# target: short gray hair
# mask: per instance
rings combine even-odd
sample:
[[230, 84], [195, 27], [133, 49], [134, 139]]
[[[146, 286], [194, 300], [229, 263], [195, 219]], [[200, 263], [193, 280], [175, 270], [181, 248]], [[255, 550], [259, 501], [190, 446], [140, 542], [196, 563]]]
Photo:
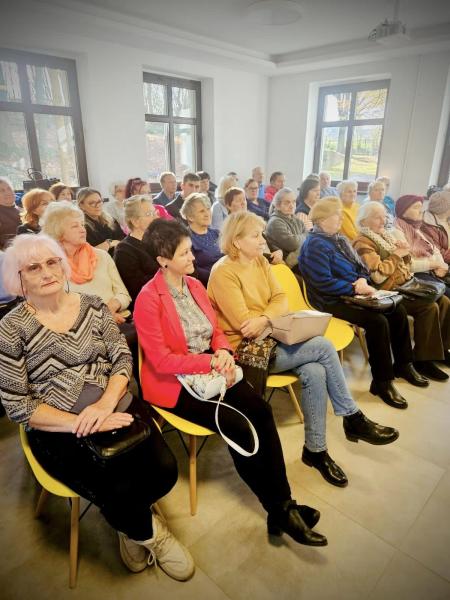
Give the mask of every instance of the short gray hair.
[[375, 201], [368, 201], [361, 205], [357, 215], [356, 222], [359, 229], [363, 226], [363, 221], [369, 217], [375, 212], [380, 210], [387, 211], [382, 203]]
[[274, 195], [269, 211], [271, 215], [272, 214], [274, 210], [278, 209], [282, 201], [287, 194], [292, 193], [294, 193], [292, 189], [288, 187], [283, 187]]
[[386, 190], [386, 187], [383, 181], [379, 180], [375, 180], [375, 181], [370, 182], [368, 186], [368, 193], [370, 193], [375, 186], [381, 184], [383, 185]]
[[85, 218], [84, 213], [79, 207], [68, 201], [60, 201], [58, 202], [51, 202], [47, 207], [42, 218], [42, 231], [55, 240], [60, 241], [64, 234], [64, 222], [69, 217], [77, 218], [81, 219], [83, 223]]
[[115, 181], [110, 184], [109, 189], [111, 196], [115, 197], [115, 195], [117, 188], [122, 186], [125, 187], [126, 185], [127, 184], [123, 181]]
[[193, 211], [193, 206], [199, 202], [203, 204], [206, 208], [210, 209], [211, 205], [210, 201], [207, 195], [202, 193], [197, 193], [193, 192], [184, 201], [180, 211], [181, 216], [186, 220], [189, 221], [189, 219], [192, 215]]
[[344, 192], [345, 192], [347, 188], [352, 187], [356, 188], [356, 192], [358, 188], [357, 182], [353, 180], [342, 180], [336, 187], [337, 191], [340, 197]]
[[153, 202], [152, 197], [148, 194], [141, 194], [132, 196], [125, 201], [124, 206], [124, 217], [126, 224], [130, 230], [134, 230], [134, 226], [131, 220], [139, 218], [139, 213], [141, 206], [143, 202], [147, 202], [153, 206]]

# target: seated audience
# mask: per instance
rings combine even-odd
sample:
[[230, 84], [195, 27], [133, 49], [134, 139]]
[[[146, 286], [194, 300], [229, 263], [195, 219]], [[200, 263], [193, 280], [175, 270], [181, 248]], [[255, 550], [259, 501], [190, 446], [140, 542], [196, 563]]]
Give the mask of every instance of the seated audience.
[[[125, 197], [129, 198], [136, 195], [151, 195], [150, 184], [138, 177], [136, 178], [132, 178], [128, 180], [126, 185], [125, 192]], [[153, 205], [158, 214], [160, 218], [168, 219], [169, 220], [173, 218], [166, 209], [163, 205], [154, 202]]]
[[265, 195], [264, 174], [263, 169], [259, 166], [252, 168], [252, 174], [251, 178], [257, 182], [258, 186], [258, 191], [257, 198], [264, 199]]
[[[443, 279], [448, 273], [448, 266], [443, 257], [440, 248], [435, 245], [430, 237], [422, 230], [423, 222], [423, 198], [419, 196], [410, 195], [406, 195], [399, 198], [396, 203], [395, 209], [396, 211], [395, 228], [392, 233], [398, 239], [405, 242], [409, 245], [411, 258], [411, 270], [420, 278], [426, 279], [438, 277]], [[450, 298], [450, 284], [447, 284], [446, 295]]]
[[385, 176], [378, 176], [375, 181], [384, 183], [385, 189], [385, 195], [383, 201], [387, 211], [393, 215], [395, 214], [395, 202], [392, 197], [388, 195], [388, 191], [391, 183], [390, 178]]
[[113, 255], [114, 249], [118, 242], [125, 237], [125, 236], [118, 222], [105, 212], [103, 200], [99, 191], [88, 187], [79, 189], [77, 196], [77, 203], [79, 208], [83, 211], [85, 218], [84, 222], [85, 224], [88, 244], [98, 249], [104, 250]]
[[193, 193], [186, 198], [180, 211], [182, 216], [187, 222], [189, 227], [192, 244], [192, 252], [195, 258], [195, 266], [198, 277], [205, 286], [207, 285], [211, 269], [214, 263], [222, 257], [218, 242], [219, 236], [219, 232], [211, 227], [211, 206], [208, 198], [205, 194], [199, 193]]
[[17, 229], [17, 234], [23, 234], [27, 233], [31, 234], [35, 234], [39, 233], [41, 229], [39, 221], [50, 202], [55, 201], [53, 194], [46, 190], [38, 188], [35, 188], [25, 193], [22, 199], [22, 203], [24, 210], [21, 216], [23, 223]]
[[[410, 266], [411, 261], [409, 245], [394, 238], [384, 227], [386, 208], [378, 202], [367, 202], [360, 209], [357, 220], [360, 234], [354, 241], [353, 246], [367, 267], [374, 286], [381, 289], [391, 290], [407, 282], [413, 276]], [[446, 359], [450, 367], [450, 300], [445, 295], [433, 304], [418, 298], [412, 300], [404, 297], [402, 303], [408, 314], [414, 318], [414, 365], [417, 371], [428, 378], [443, 381], [448, 379], [448, 375], [438, 368], [433, 361], [441, 361]]]
[[276, 171], [271, 174], [270, 179], [270, 185], [265, 187], [264, 198], [269, 204], [273, 199], [274, 195], [282, 188], [285, 186], [285, 177], [283, 173], [279, 171]]
[[215, 198], [214, 193], [210, 189], [210, 175], [205, 171], [200, 171], [196, 173], [200, 179], [200, 184], [199, 193], [206, 194], [212, 206], [213, 202], [214, 204]]
[[165, 207], [168, 203], [173, 201], [177, 195], [177, 182], [175, 174], [168, 171], [166, 171], [161, 173], [159, 181], [161, 186], [161, 191], [155, 196], [153, 200], [154, 204], [160, 205]]
[[253, 456], [244, 456], [228, 445], [229, 451], [239, 475], [254, 493], [268, 514], [268, 531], [280, 535], [283, 531], [301, 544], [323, 546], [327, 544], [326, 538], [311, 529], [321, 516], [313, 508], [297, 505], [291, 495], [281, 445], [270, 407], [245, 381], [235, 383], [235, 365], [231, 347], [226, 337], [218, 326], [217, 318], [202, 284], [191, 277], [194, 258], [188, 229], [180, 223], [156, 220], [148, 228], [150, 252], [161, 268], [152, 280], [146, 284], [136, 300], [134, 316], [143, 353], [141, 380], [144, 399], [176, 415], [217, 432], [215, 416], [216, 403], [197, 400], [178, 381], [177, 374], [199, 374], [218, 373], [225, 376], [228, 386], [220, 412], [221, 426], [232, 440], [249, 452], [254, 451], [254, 442], [248, 426], [241, 416], [229, 407], [238, 408], [253, 424], [259, 439], [259, 449]]
[[21, 225], [20, 211], [15, 202], [15, 196], [12, 184], [6, 177], [0, 177], [0, 249], [6, 247], [7, 243], [16, 235], [17, 229]]
[[386, 221], [385, 228], [391, 230], [394, 226], [394, 212], [391, 212], [391, 207], [390, 203], [385, 201], [386, 188], [383, 181], [376, 180], [369, 183], [368, 188], [368, 196], [364, 199], [363, 203], [369, 201], [376, 201], [381, 203], [385, 206], [386, 210]]
[[[302, 387], [301, 402], [305, 420], [305, 445], [302, 452], [302, 459], [305, 464], [316, 468], [329, 483], [342, 487], [348, 484], [347, 476], [328, 454], [326, 439], [327, 400], [329, 395], [336, 415], [342, 416], [345, 434], [375, 444], [388, 444], [398, 438], [398, 432], [391, 428], [380, 426], [365, 417], [351, 397], [337, 353], [331, 343], [323, 337], [317, 336], [307, 341], [292, 346], [277, 342], [275, 357], [270, 367], [271, 374], [293, 371], [299, 376]], [[224, 226], [220, 246], [226, 256], [213, 267], [208, 286], [208, 295], [218, 315], [218, 324], [234, 351], [243, 338], [256, 338], [268, 327], [271, 318], [288, 313], [287, 297], [276, 280], [267, 261], [262, 255], [264, 242], [263, 233], [265, 225], [261, 218], [249, 213], [237, 213], [229, 217]]]
[[342, 223], [340, 232], [344, 235], [351, 241], [357, 237], [358, 233], [356, 222], [359, 206], [357, 199], [357, 182], [350, 180], [343, 180], [337, 186], [337, 192], [342, 203]]
[[236, 181], [234, 176], [230, 175], [226, 175], [220, 179], [216, 192], [216, 199], [212, 206], [212, 228], [220, 231], [224, 221], [228, 215], [228, 211], [224, 203], [224, 198], [227, 191], [231, 188], [236, 186]]
[[[100, 508], [107, 521], [118, 533], [121, 557], [127, 568], [134, 572], [142, 571], [155, 560], [168, 575], [177, 579], [188, 579], [194, 571], [193, 561], [188, 551], [171, 534], [165, 522], [152, 511], [152, 504], [170, 491], [177, 479], [177, 468], [175, 459], [143, 403], [133, 398], [127, 390], [131, 373], [131, 356], [124, 340], [106, 307], [98, 297], [65, 291], [71, 270], [64, 252], [56, 242], [44, 235], [32, 236], [18, 236], [5, 254], [4, 272], [6, 287], [12, 295], [25, 293], [25, 299], [0, 322], [0, 398], [10, 419], [25, 426], [34, 456], [48, 473]], [[107, 469], [85, 443], [91, 434], [130, 427], [135, 413], [145, 416], [151, 428], [151, 435], [137, 446], [120, 456], [108, 459]]]
[[427, 210], [423, 213], [423, 222], [420, 230], [438, 247], [446, 263], [450, 263], [450, 190], [446, 190], [434, 192], [430, 197]]
[[135, 299], [145, 283], [153, 277], [159, 267], [149, 254], [142, 240], [147, 227], [158, 216], [153, 206], [151, 196], [147, 195], [138, 195], [127, 199], [124, 206], [125, 222], [129, 230], [129, 234], [115, 246], [114, 260], [120, 275], [132, 299], [129, 308], [132, 312]]
[[172, 217], [180, 220], [182, 219], [180, 211], [184, 201], [190, 194], [199, 192], [200, 186], [200, 177], [196, 173], [188, 172], [184, 174], [181, 186], [181, 193], [176, 196], [175, 199], [166, 205], [166, 209]]
[[[5, 286], [4, 280], [2, 272], [2, 266], [4, 261], [5, 255], [4, 251], [0, 250], [0, 320], [22, 300], [15, 295], [8, 292]], [[0, 414], [2, 409], [1, 402], [0, 404]]]
[[118, 222], [122, 230], [126, 233], [126, 227], [124, 215], [124, 206], [126, 186], [124, 182], [120, 181], [115, 181], [110, 186], [110, 197], [107, 203], [106, 201], [103, 206], [105, 211], [109, 214], [111, 218]]
[[264, 200], [264, 197], [260, 197], [258, 196], [260, 189], [260, 187], [255, 179], [248, 179], [244, 187], [247, 203], [247, 209], [252, 212], [260, 216], [267, 221], [269, 216], [269, 209], [270, 205]]
[[[311, 210], [310, 215], [315, 227], [308, 235], [300, 251], [299, 263], [300, 271], [304, 278], [309, 300], [315, 308], [328, 312], [355, 325], [364, 328], [373, 380], [370, 387], [370, 391], [392, 407], [402, 409], [407, 408], [407, 402], [400, 394], [393, 384], [394, 376], [403, 377], [413, 385], [422, 386], [428, 385], [427, 379], [420, 375], [414, 368], [407, 313], [401, 303], [393, 311], [383, 313], [346, 303], [341, 297], [355, 295], [370, 296], [376, 291], [369, 283], [369, 272], [346, 238], [339, 233], [342, 219], [342, 206], [340, 200], [324, 198], [318, 201]], [[391, 349], [395, 360], [394, 366], [391, 357]]]
[[55, 200], [58, 201], [63, 200], [72, 201], [74, 200], [74, 196], [72, 188], [61, 182], [57, 182], [51, 186], [48, 191], [53, 195]]
[[312, 223], [309, 217], [310, 210], [320, 198], [320, 187], [319, 180], [312, 177], [308, 177], [301, 183], [296, 202], [296, 212], [303, 221], [308, 230], [312, 228]]
[[242, 188], [233, 186], [226, 191], [224, 198], [224, 204], [229, 214], [242, 211], [247, 211], [247, 203], [244, 190]]
[[327, 172], [323, 171], [319, 173], [320, 197], [321, 198], [331, 196], [337, 196], [337, 192], [336, 188], [331, 186], [331, 175]]
[[266, 238], [269, 245], [273, 245], [282, 250], [284, 262], [291, 268], [298, 266], [298, 257], [301, 246], [306, 238], [307, 232], [304, 223], [299, 219], [295, 215], [296, 200], [294, 192], [289, 188], [285, 187], [278, 191], [274, 197], [271, 206], [271, 214], [266, 229]]

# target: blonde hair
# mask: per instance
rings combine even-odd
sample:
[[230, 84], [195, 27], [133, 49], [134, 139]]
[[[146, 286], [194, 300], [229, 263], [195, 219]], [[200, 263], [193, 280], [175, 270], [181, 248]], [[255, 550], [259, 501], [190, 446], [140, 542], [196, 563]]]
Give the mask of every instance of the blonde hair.
[[202, 203], [206, 208], [210, 209], [211, 205], [210, 201], [207, 195], [202, 193], [197, 193], [193, 192], [184, 201], [182, 206], [180, 209], [180, 213], [183, 218], [188, 221], [192, 214], [192, 209], [194, 205], [198, 202]]
[[153, 201], [151, 195], [142, 194], [140, 195], [135, 195], [125, 200], [124, 207], [124, 216], [126, 224], [131, 231], [134, 229], [133, 219], [139, 218], [139, 212], [141, 208], [142, 203], [146, 202], [153, 206]]
[[235, 244], [235, 242], [246, 235], [250, 227], [257, 226], [264, 230], [265, 228], [265, 223], [263, 219], [254, 213], [243, 211], [231, 214], [225, 219], [220, 237], [220, 248], [223, 254], [225, 254], [235, 261], [239, 256], [239, 251]]
[[236, 178], [231, 175], [226, 175], [221, 178], [218, 185], [216, 192], [216, 197], [223, 202], [224, 197], [227, 191], [232, 187], [236, 186]]
[[52, 202], [47, 208], [43, 216], [42, 231], [55, 240], [60, 241], [64, 234], [64, 222], [69, 217], [80, 218], [84, 224], [84, 214], [82, 210], [70, 202], [68, 201], [62, 201], [58, 202]]

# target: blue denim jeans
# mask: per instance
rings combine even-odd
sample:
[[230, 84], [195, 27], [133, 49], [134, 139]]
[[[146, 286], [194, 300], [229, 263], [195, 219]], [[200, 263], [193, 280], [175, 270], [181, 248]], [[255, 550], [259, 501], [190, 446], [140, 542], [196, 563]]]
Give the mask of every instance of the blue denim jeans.
[[277, 344], [276, 355], [269, 373], [279, 373], [290, 370], [298, 375], [302, 384], [301, 404], [305, 422], [305, 445], [311, 452], [319, 452], [327, 449], [326, 440], [326, 424], [327, 398], [330, 397], [335, 415], [340, 416], [350, 416], [359, 410], [348, 389], [338, 355], [332, 344], [323, 337], [317, 336], [307, 341], [293, 345]]

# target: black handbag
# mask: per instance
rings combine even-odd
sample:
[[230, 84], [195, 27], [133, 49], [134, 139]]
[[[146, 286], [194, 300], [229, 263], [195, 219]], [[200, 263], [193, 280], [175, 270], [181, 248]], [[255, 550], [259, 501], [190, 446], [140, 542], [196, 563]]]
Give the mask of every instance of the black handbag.
[[134, 414], [134, 419], [129, 426], [109, 431], [94, 433], [82, 439], [85, 445], [89, 448], [96, 458], [105, 461], [124, 454], [130, 451], [149, 437], [151, 433], [150, 425]]
[[403, 296], [400, 293], [393, 296], [383, 297], [364, 296], [366, 297], [358, 296], [341, 296], [341, 298], [345, 303], [354, 305], [364, 309], [366, 309], [381, 313], [392, 313], [403, 300]]
[[433, 303], [435, 302], [444, 295], [446, 288], [445, 283], [436, 279], [437, 280], [426, 279], [428, 280], [423, 280], [413, 277], [403, 284], [395, 288], [395, 290], [401, 293], [406, 299], [411, 300], [419, 299], [429, 303]]
[[257, 394], [264, 397], [266, 389], [266, 382], [269, 370], [270, 361], [274, 358], [277, 344], [276, 340], [270, 337], [267, 337], [259, 341], [253, 339], [244, 338], [234, 352], [236, 361], [241, 367], [243, 371], [244, 378], [253, 388]]

